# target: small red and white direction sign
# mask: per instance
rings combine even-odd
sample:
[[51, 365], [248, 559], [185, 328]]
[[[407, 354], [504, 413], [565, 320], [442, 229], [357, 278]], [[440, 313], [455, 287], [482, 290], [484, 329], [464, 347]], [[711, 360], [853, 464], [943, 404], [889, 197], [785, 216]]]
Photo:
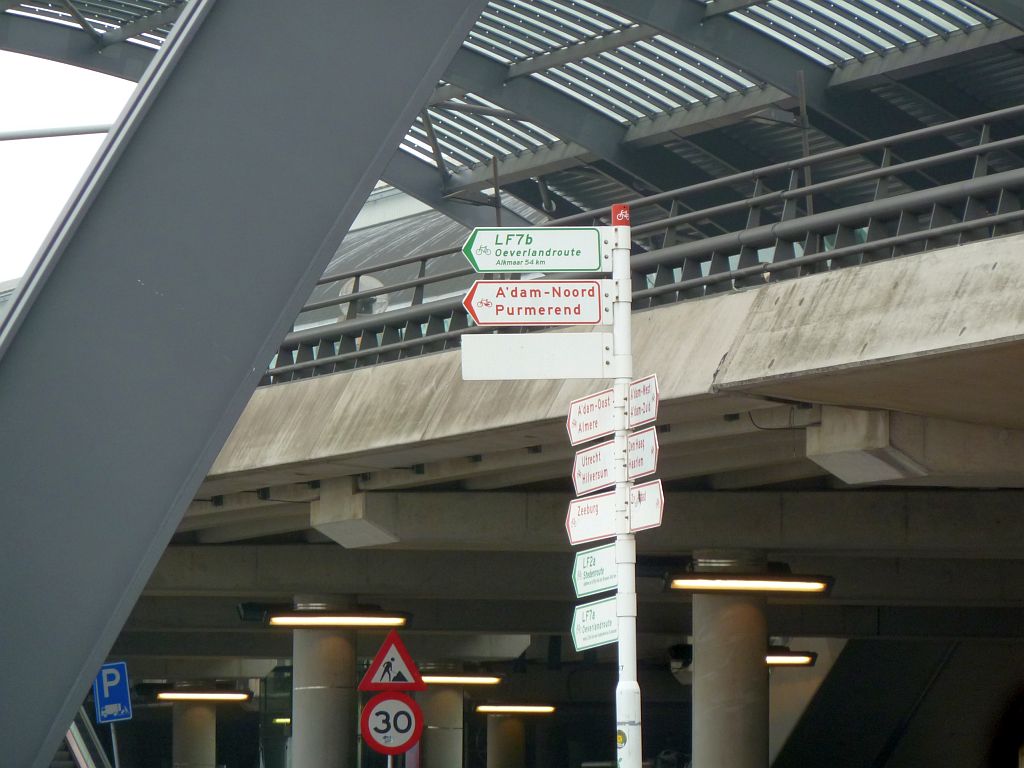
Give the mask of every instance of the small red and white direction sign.
[[401, 754], [412, 748], [420, 739], [424, 724], [424, 719], [421, 709], [415, 701], [405, 694], [394, 692], [377, 694], [364, 707], [360, 720], [362, 735], [367, 744], [375, 751], [387, 755]]
[[[615, 482], [614, 473], [614, 441], [608, 441], [577, 452], [574, 461], [572, 477], [577, 495], [583, 495], [610, 486]], [[656, 472], [659, 445], [655, 426], [630, 434], [627, 443], [627, 475], [629, 479], [636, 479]]]
[[534, 325], [541, 326], [564, 325], [593, 325], [611, 322], [611, 303], [604, 301], [605, 288], [600, 280], [477, 280], [463, 299], [463, 305], [478, 325]]
[[[569, 505], [565, 525], [570, 544], [576, 545], [615, 537], [615, 493], [612, 491], [572, 500]], [[630, 531], [635, 532], [661, 526], [664, 506], [664, 496], [661, 479], [646, 483], [634, 485], [631, 490], [630, 519]]]
[[395, 630], [391, 630], [371, 664], [358, 687], [360, 691], [386, 691], [425, 690], [427, 686], [423, 680], [418, 668]]
[[570, 404], [566, 425], [571, 445], [575, 445], [612, 434], [614, 430], [614, 401], [612, 389], [606, 389], [579, 399], [573, 400]]
[[659, 446], [656, 427], [649, 427], [629, 435], [628, 443], [628, 455], [627, 476], [632, 480], [652, 474], [656, 471]]
[[651, 375], [631, 382], [629, 386], [628, 427], [632, 428], [655, 421], [658, 414], [659, 396], [657, 375]]
[[[576, 445], [614, 433], [614, 400], [611, 388], [571, 401], [566, 423], [567, 430], [571, 444]], [[630, 382], [629, 389], [628, 428], [634, 428], [657, 420], [659, 400], [657, 378], [655, 374]]]
[[615, 482], [614, 471], [614, 441], [608, 441], [577, 452], [574, 459], [572, 475], [575, 490], [577, 495], [583, 495], [610, 486]]
[[599, 540], [615, 536], [615, 492], [608, 492], [570, 501], [565, 523], [570, 544], [575, 545]]
[[664, 505], [664, 493], [661, 479], [646, 483], [634, 485], [631, 490], [630, 519], [630, 532], [635, 532], [658, 527], [662, 524]]

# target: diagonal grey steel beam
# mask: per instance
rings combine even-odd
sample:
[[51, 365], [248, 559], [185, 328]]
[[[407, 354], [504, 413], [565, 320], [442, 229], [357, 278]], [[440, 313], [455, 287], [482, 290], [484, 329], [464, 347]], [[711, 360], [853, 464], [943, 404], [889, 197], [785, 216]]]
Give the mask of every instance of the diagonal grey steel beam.
[[628, 174], [654, 188], [665, 191], [708, 179], [707, 173], [666, 150], [656, 147], [646, 150], [626, 146], [627, 127], [603, 116], [595, 110], [528, 77], [508, 79], [508, 67], [464, 48], [456, 54], [444, 76], [445, 80], [515, 112], [562, 138], [584, 148]]
[[[734, 95], [727, 99], [715, 99], [706, 104], [698, 104], [686, 109], [639, 120], [627, 128], [623, 141], [628, 145], [642, 146], [670, 138], [707, 132], [715, 128], [741, 121], [749, 115], [783, 102], [791, 103], [793, 98], [776, 88], [768, 87]], [[592, 153], [570, 142], [559, 141], [551, 145], [521, 152], [515, 156], [499, 160], [499, 176], [505, 182], [540, 176], [593, 159]], [[448, 187], [450, 191], [479, 189], [492, 186], [492, 172], [488, 166], [457, 172], [449, 181]]]
[[599, 0], [599, 4], [636, 21], [655, 27], [683, 43], [717, 56], [737, 66], [751, 77], [795, 95], [798, 71], [804, 70], [808, 107], [826, 119], [815, 121], [816, 125], [827, 130], [844, 143], [853, 143], [864, 138], [877, 138], [918, 127], [920, 123], [882, 101], [867, 94], [843, 94], [842, 98], [833, 98], [828, 89], [832, 71], [768, 36], [723, 15], [704, 19], [704, 7], [698, 3], [673, 0]]
[[622, 143], [627, 129], [583, 105], [529, 78], [508, 79], [508, 67], [462, 47], [454, 56], [444, 76], [446, 81], [463, 88], [505, 108], [522, 115], [562, 138], [571, 141], [629, 171], [630, 162]]
[[59, 4], [66, 8], [69, 13], [82, 29], [97, 41], [102, 41], [102, 34], [96, 30], [93, 26], [78, 9], [71, 0], [58, 0]]
[[835, 70], [829, 81], [829, 88], [865, 89], [890, 80], [899, 80], [953, 67], [1007, 50], [1018, 50], [1024, 46], [1024, 32], [1007, 23], [997, 22], [990, 26], [977, 28], [967, 32], [954, 33], [945, 39], [938, 38], [931, 40], [926, 44], [914, 43], [903, 49], [889, 51], [883, 56], [875, 53], [861, 61], [852, 61]]
[[1017, 27], [1024, 30], [1024, 5], [1018, 0], [974, 0], [973, 4]]
[[[477, 203], [465, 202], [445, 196], [437, 169], [432, 167], [399, 149], [392, 156], [380, 178], [398, 189], [468, 228], [488, 226], [495, 226], [495, 212], [493, 206], [486, 204], [481, 196]], [[501, 215], [503, 224], [511, 226], [531, 226], [532, 224], [503, 205]]]
[[[404, 134], [483, 6], [484, 0], [397, 0], [384, 4], [297, 0], [253, 13], [248, 0], [192, 0], [155, 60], [23, 279], [0, 326], [0, 418], [6, 450], [0, 468], [4, 518], [0, 573], [5, 588], [0, 698], [18, 702], [18, 717], [0, 717], [4, 764], [26, 768], [45, 766], [169, 539], [279, 343]], [[342, 77], [362, 70], [374, 59], [373, 77]], [[401, 49], [402, 57], [379, 57], [381, 49]]]
[[97, 45], [97, 40], [81, 29], [8, 13], [0, 16], [0, 49], [73, 65], [121, 78], [138, 81], [142, 76], [154, 55], [152, 48], [126, 43], [111, 44], [101, 50]]
[[710, 18], [726, 14], [766, 2], [768, 0], [714, 0], [705, 7], [704, 18]]
[[567, 63], [573, 62], [641, 40], [646, 40], [658, 34], [658, 30], [642, 24], [562, 48], [511, 64], [508, 70], [508, 78], [513, 78], [523, 76]]
[[[752, 77], [792, 94], [797, 94], [797, 73], [803, 70], [808, 108], [813, 113], [812, 124], [842, 143], [854, 144], [866, 139], [881, 138], [921, 127], [921, 123], [913, 117], [868, 92], [848, 91], [838, 94], [829, 91], [831, 69], [816, 63], [786, 45], [724, 15], [704, 19], [704, 7], [698, 3], [673, 0], [599, 0], [599, 4], [636, 21], [655, 27], [682, 42], [731, 62]], [[920, 143], [914, 155], [906, 154], [907, 159], [950, 149], [952, 145], [939, 138]], [[921, 176], [919, 183], [924, 186], [943, 180], [937, 171], [938, 178]]]
[[[139, 80], [155, 54], [151, 48], [128, 43], [111, 43], [101, 50], [96, 46], [95, 41], [82, 30], [37, 20], [8, 15], [0, 19], [0, 49], [67, 63], [125, 79]], [[402, 158], [387, 166], [383, 180], [415, 198], [467, 226], [486, 226], [493, 223], [493, 209], [488, 209], [492, 216], [476, 211], [467, 211], [471, 206], [447, 200], [434, 172], [435, 184], [429, 186], [416, 167], [407, 165]], [[514, 212], [507, 210], [502, 213], [512, 222], [518, 218]], [[487, 223], [474, 224], [479, 219], [487, 219]]]
[[128, 40], [174, 22], [179, 18], [184, 7], [184, 3], [177, 5], [171, 6], [133, 21], [103, 35], [102, 43], [103, 47]]

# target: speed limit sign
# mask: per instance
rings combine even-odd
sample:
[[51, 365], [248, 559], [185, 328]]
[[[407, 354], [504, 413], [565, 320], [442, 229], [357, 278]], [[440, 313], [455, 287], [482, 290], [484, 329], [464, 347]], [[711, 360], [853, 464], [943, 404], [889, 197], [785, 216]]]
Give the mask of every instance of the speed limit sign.
[[375, 695], [363, 709], [361, 720], [361, 732], [368, 745], [374, 750], [385, 755], [394, 755], [401, 754], [412, 748], [419, 741], [423, 727], [423, 715], [415, 701], [405, 694], [394, 692], [389, 692]]

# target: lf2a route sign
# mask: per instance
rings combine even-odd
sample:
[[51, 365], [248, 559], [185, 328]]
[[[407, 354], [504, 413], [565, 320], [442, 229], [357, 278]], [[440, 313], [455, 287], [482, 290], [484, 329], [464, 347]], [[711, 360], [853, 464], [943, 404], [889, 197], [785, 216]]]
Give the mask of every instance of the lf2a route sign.
[[361, 691], [393, 691], [424, 690], [427, 686], [404, 644], [395, 630], [391, 630], [357, 688]]
[[405, 694], [394, 692], [377, 694], [364, 707], [360, 720], [362, 736], [368, 745], [376, 752], [387, 755], [401, 754], [412, 748], [420, 739], [424, 724], [422, 711], [415, 701]]

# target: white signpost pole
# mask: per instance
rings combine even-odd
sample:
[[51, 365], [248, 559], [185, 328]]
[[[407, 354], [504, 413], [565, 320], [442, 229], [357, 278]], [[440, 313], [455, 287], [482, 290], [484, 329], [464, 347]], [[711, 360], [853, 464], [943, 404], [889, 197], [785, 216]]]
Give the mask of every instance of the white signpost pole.
[[637, 675], [637, 647], [636, 634], [637, 604], [635, 580], [636, 564], [635, 535], [631, 532], [629, 508], [632, 483], [628, 473], [629, 393], [632, 376], [631, 317], [631, 236], [629, 206], [612, 205], [612, 279], [615, 286], [613, 308], [613, 360], [615, 412], [614, 447], [615, 451], [616, 555], [618, 589], [617, 596], [619, 677], [616, 690], [617, 750], [619, 768], [642, 768], [641, 724], [641, 696]]

